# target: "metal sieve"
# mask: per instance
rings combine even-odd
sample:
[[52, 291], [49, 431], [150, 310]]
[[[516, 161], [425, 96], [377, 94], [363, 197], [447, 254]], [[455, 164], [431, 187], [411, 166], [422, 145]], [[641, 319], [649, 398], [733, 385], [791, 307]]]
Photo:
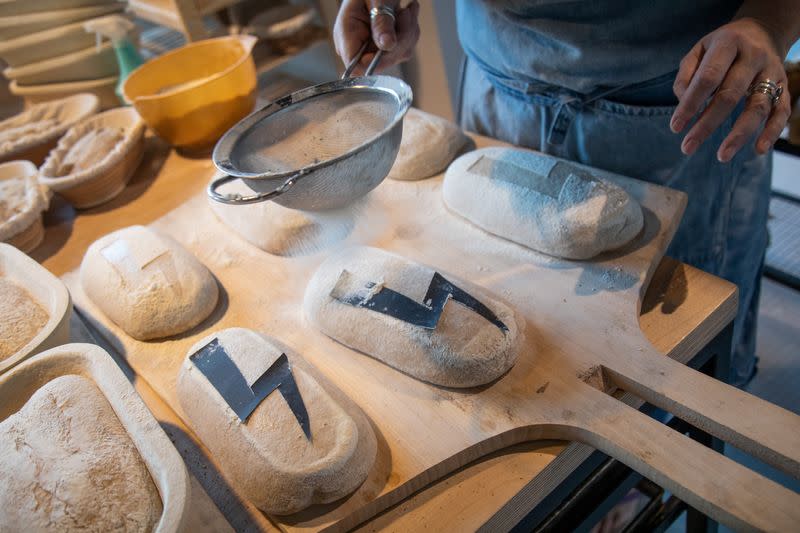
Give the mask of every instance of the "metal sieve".
[[[412, 91], [406, 83], [394, 77], [371, 75], [380, 57], [379, 53], [363, 77], [347, 77], [365, 49], [364, 45], [341, 79], [313, 86], [278, 99], [240, 121], [219, 140], [213, 152], [214, 165], [226, 175], [212, 181], [208, 187], [208, 195], [217, 202], [239, 205], [271, 200], [286, 207], [304, 210], [322, 210], [343, 207], [372, 190], [386, 177], [398, 153], [402, 134], [402, 120], [411, 103]], [[239, 179], [254, 191], [255, 195], [226, 194], [218, 191], [224, 184]]]

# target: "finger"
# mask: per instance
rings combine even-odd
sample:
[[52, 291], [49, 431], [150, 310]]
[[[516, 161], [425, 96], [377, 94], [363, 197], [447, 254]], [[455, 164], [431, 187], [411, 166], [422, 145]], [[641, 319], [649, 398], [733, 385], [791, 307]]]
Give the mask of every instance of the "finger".
[[699, 41], [681, 61], [677, 75], [673, 85], [673, 91], [680, 101], [685, 92], [701, 61], [703, 54], [703, 42]]
[[[763, 131], [759, 137], [756, 146], [757, 153], [762, 154], [766, 153], [774, 144], [777, 141], [786, 125], [791, 113], [790, 96], [785, 89], [783, 93], [766, 123]], [[785, 81], [781, 86], [786, 87]]]
[[356, 54], [363, 42], [370, 38], [371, 34], [369, 14], [366, 4], [363, 0], [345, 0], [339, 11], [334, 25], [333, 36], [336, 51], [346, 65]]
[[693, 153], [724, 121], [745, 96], [748, 88], [756, 73], [752, 69], [751, 64], [747, 61], [737, 59], [727, 74], [724, 80], [699, 118], [684, 138], [682, 145], [682, 149], [687, 155]]
[[699, 112], [703, 105], [719, 86], [737, 55], [737, 48], [734, 43], [727, 41], [715, 41], [704, 54], [699, 66], [694, 74], [673, 115], [671, 127], [674, 132], [680, 132], [692, 118]]
[[335, 40], [337, 52], [345, 64], [348, 64], [356, 55], [364, 41], [370, 38], [370, 30], [368, 25], [355, 19], [351, 19], [343, 23], [344, 30]]
[[[397, 23], [396, 27], [398, 40], [397, 45], [392, 51], [384, 53], [376, 70], [378, 74], [395, 65], [406, 61], [410, 59], [420, 35], [420, 31], [418, 23], [419, 3], [415, 0], [397, 13]], [[352, 74], [358, 76], [363, 75], [374, 56], [374, 51], [366, 52]]]
[[397, 46], [392, 50], [382, 56], [381, 63], [378, 70], [380, 71], [393, 65], [401, 63], [411, 59], [415, 47], [420, 35], [420, 29], [418, 24], [419, 4], [416, 0], [403, 9], [397, 16]]
[[371, 27], [373, 40], [378, 47], [385, 51], [391, 51], [397, 44], [396, 23], [396, 19], [399, 9], [399, 0], [372, 0], [372, 8], [384, 6], [393, 9], [396, 15], [395, 18], [388, 14], [384, 14], [380, 13], [371, 19]]
[[745, 108], [736, 121], [731, 131], [721, 144], [717, 153], [718, 160], [722, 162], [729, 162], [733, 157], [746, 143], [750, 141], [762, 125], [772, 112], [772, 105], [769, 96], [759, 93], [755, 93], [747, 98]]

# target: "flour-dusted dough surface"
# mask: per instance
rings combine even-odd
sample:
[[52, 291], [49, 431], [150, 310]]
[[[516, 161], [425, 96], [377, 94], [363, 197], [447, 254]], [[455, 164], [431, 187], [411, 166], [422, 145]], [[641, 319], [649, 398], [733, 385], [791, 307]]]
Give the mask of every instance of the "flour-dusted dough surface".
[[131, 336], [140, 340], [164, 337], [185, 332], [200, 323], [214, 310], [218, 297], [218, 287], [215, 279], [204, 265], [172, 238], [142, 226], [131, 226], [106, 235], [92, 244], [84, 256], [80, 270], [81, 284], [87, 295], [109, 318]]
[[[177, 386], [178, 399], [192, 429], [215, 456], [226, 474], [257, 507], [270, 514], [287, 514], [301, 510], [313, 504], [332, 502], [356, 490], [366, 478], [375, 460], [377, 449], [376, 438], [366, 417], [358, 407], [333, 385], [326, 381], [298, 355], [272, 338], [244, 328], [230, 328], [212, 334], [196, 343], [190, 350], [180, 370]], [[266, 397], [243, 424], [201, 371], [195, 366], [189, 357], [216, 337], [251, 387], [282, 353], [286, 354], [309, 417], [312, 439], [308, 440], [280, 391], [276, 390]]]
[[0, 241], [8, 241], [35, 223], [40, 219], [42, 212], [48, 208], [51, 194], [49, 190], [38, 182], [37, 178], [36, 167], [28, 162], [17, 161], [0, 164]]
[[162, 514], [162, 504], [156, 487], [137, 450], [106, 399], [95, 385], [84, 377], [68, 375], [56, 378], [37, 390], [20, 410], [0, 423], [0, 530], [33, 532], [46, 531], [152, 531]]
[[449, 209], [486, 231], [541, 252], [569, 259], [588, 259], [604, 251], [619, 248], [633, 239], [643, 227], [643, 216], [640, 204], [622, 188], [610, 182], [596, 177], [585, 167], [528, 150], [509, 148], [486, 148], [466, 154], [455, 161], [446, 171], [443, 189], [443, 199]]
[[15, 154], [19, 154], [31, 148], [54, 140], [63, 135], [65, 131], [82, 119], [95, 113], [99, 107], [99, 99], [93, 94], [82, 93], [33, 105], [21, 113], [0, 122], [0, 160], [9, 160], [15, 158]]
[[308, 320], [322, 332], [345, 345], [360, 351], [418, 379], [439, 385], [454, 387], [468, 387], [486, 384], [501, 376], [513, 366], [521, 344], [523, 326], [512, 309], [482, 289], [440, 272], [446, 279], [471, 295], [491, 310], [508, 329], [504, 331], [475, 312], [452, 300], [447, 303], [436, 327], [429, 330], [368, 309], [355, 307], [338, 301], [331, 294], [344, 269], [354, 278], [371, 281], [422, 303], [435, 271], [396, 255], [371, 247], [355, 247], [343, 250], [327, 259], [319, 268], [310, 281], [305, 292], [304, 309]]
[[472, 140], [455, 124], [445, 119], [425, 112], [415, 108], [410, 108], [404, 118], [402, 140], [397, 158], [387, 178], [408, 181], [424, 179], [436, 175], [445, 170], [458, 153], [468, 146], [474, 147]]
[[98, 164], [109, 155], [120, 141], [124, 140], [124, 131], [119, 128], [107, 127], [100, 128], [88, 131], [75, 142], [67, 151], [63, 159], [57, 166], [54, 173], [55, 177], [65, 176], [73, 173], [87, 170]]
[[[330, 247], [348, 237], [362, 213], [364, 201], [359, 199], [349, 206], [339, 209], [311, 212], [287, 208], [271, 201], [245, 205], [229, 205], [217, 202], [209, 198], [208, 202], [215, 215], [228, 227], [245, 240], [270, 254], [282, 256], [295, 256], [311, 254]], [[241, 180], [227, 186], [225, 193], [253, 194]]]
[[30, 342], [47, 323], [49, 319], [49, 314], [24, 288], [7, 279], [0, 277], [0, 362], [15, 354], [22, 348]]

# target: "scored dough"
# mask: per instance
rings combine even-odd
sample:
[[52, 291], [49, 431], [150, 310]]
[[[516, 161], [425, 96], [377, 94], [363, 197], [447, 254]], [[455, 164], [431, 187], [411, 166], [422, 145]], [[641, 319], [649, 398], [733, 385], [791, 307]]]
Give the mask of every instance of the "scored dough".
[[435, 384], [452, 387], [469, 387], [489, 383], [509, 370], [516, 360], [522, 337], [522, 326], [512, 309], [483, 290], [443, 273], [446, 279], [475, 298], [492, 311], [506, 327], [505, 331], [470, 309], [452, 300], [447, 303], [436, 327], [430, 330], [375, 311], [346, 304], [330, 296], [345, 269], [354, 279], [370, 281], [422, 303], [434, 274], [434, 270], [376, 248], [356, 247], [344, 250], [332, 256], [321, 265], [308, 284], [304, 299], [305, 313], [310, 322], [325, 334], [347, 346], [360, 351], [418, 379]]
[[486, 148], [466, 154], [455, 161], [446, 171], [443, 189], [443, 198], [447, 208], [488, 232], [541, 252], [570, 259], [588, 259], [602, 252], [622, 247], [638, 235], [643, 226], [643, 216], [640, 204], [618, 185], [596, 177], [585, 167], [528, 150], [508, 148]]
[[86, 252], [80, 267], [80, 278], [83, 289], [92, 301], [116, 324], [132, 337], [142, 340], [164, 337], [185, 332], [203, 321], [215, 308], [218, 296], [218, 287], [215, 279], [204, 265], [172, 238], [142, 226], [131, 226], [111, 233], [94, 242]]
[[410, 108], [404, 118], [402, 140], [396, 160], [387, 178], [406, 181], [420, 180], [431, 177], [445, 170], [460, 151], [474, 147], [471, 139], [455, 124], [438, 116], [427, 113], [415, 108]]
[[[323, 380], [303, 358], [271, 338], [245, 328], [230, 328], [212, 334], [195, 344], [189, 351], [178, 376], [177, 391], [179, 402], [193, 430], [218, 460], [225, 473], [257, 507], [270, 514], [287, 514], [301, 510], [313, 504], [332, 502], [354, 491], [366, 478], [375, 460], [377, 449], [376, 438], [366, 417], [360, 409], [335, 386]], [[273, 390], [243, 423], [190, 357], [215, 337], [250, 386], [270, 367], [281, 354], [286, 354], [295, 380], [308, 414], [312, 436], [309, 440], [279, 390]]]
[[139, 453], [106, 399], [97, 387], [86, 378], [68, 374], [50, 381], [33, 394], [20, 410], [0, 423], [0, 523], [0, 531], [153, 531], [162, 514], [162, 503], [157, 489]]

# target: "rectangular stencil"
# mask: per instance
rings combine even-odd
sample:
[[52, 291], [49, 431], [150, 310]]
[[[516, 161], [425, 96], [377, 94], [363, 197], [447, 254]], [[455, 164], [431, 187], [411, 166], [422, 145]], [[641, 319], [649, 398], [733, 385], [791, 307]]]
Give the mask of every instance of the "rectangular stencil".
[[133, 275], [143, 270], [150, 264], [163, 255], [169, 253], [168, 247], [160, 243], [157, 245], [144, 250], [132, 246], [124, 239], [118, 239], [100, 251], [104, 258], [122, 275]]
[[513, 162], [481, 156], [468, 168], [469, 172], [489, 178], [506, 182], [521, 187], [529, 189], [558, 200], [562, 187], [570, 175], [583, 180], [593, 180], [591, 174], [578, 167], [559, 161], [551, 168], [546, 176], [540, 173]]

